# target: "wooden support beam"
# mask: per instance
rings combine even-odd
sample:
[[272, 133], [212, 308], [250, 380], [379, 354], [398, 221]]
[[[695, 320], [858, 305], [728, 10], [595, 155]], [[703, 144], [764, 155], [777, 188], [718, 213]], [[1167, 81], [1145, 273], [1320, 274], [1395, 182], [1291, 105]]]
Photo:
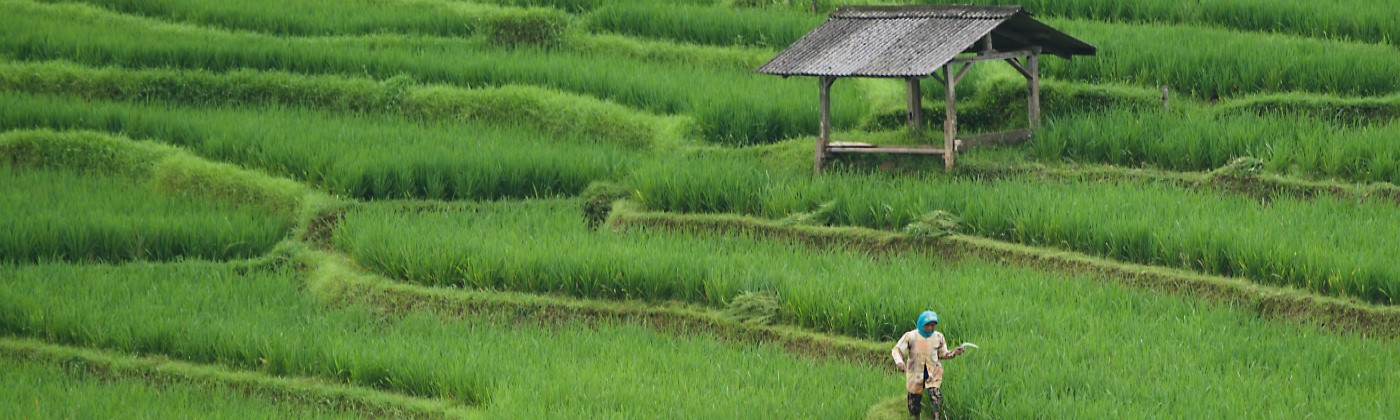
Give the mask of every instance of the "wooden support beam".
[[1028, 70], [1031, 76], [1029, 82], [1028, 91], [1028, 106], [1029, 128], [1033, 130], [1038, 128], [1040, 124], [1040, 97], [1038, 63], [1038, 54], [1033, 54], [1026, 58]]
[[958, 72], [954, 80], [954, 84], [955, 83], [961, 80], [966, 74], [974, 62], [965, 62]]
[[908, 123], [911, 129], [916, 131], [920, 130], [922, 126], [921, 89], [919, 78], [913, 77], [906, 78], [907, 86]]
[[929, 75], [931, 77], [935, 80], [941, 85], [946, 84], [946, 80], [941, 76], [937, 73], [936, 72]]
[[815, 145], [814, 168], [814, 173], [821, 173], [822, 167], [827, 154], [827, 145], [830, 140], [830, 88], [835, 79], [833, 76], [821, 76], [819, 82], [819, 135]]
[[902, 146], [896, 147], [874, 146], [872, 147], [849, 147], [831, 148], [830, 152], [834, 154], [900, 154], [923, 155], [945, 155], [944, 149], [925, 146]]
[[1021, 74], [1028, 80], [1032, 77], [1030, 73], [1021, 63], [1017, 58], [1008, 58], [1004, 60], [1009, 64]]
[[952, 72], [952, 64], [948, 63], [943, 68], [945, 82], [946, 102], [946, 107], [944, 127], [944, 148], [945, 152], [943, 156], [946, 169], [952, 170], [955, 161], [956, 149], [955, 151], [956, 127], [956, 112], [955, 105], [956, 95], [955, 86], [957, 81]]
[[993, 60], [1000, 60], [1008, 58], [1024, 57], [1037, 53], [1031, 49], [1008, 52], [1000, 52], [955, 58], [949, 61], [950, 64], [964, 63], [973, 62]]
[[990, 32], [982, 38], [980, 42], [981, 44], [981, 53], [986, 54], [991, 53], [995, 51], [992, 44], [992, 36]]

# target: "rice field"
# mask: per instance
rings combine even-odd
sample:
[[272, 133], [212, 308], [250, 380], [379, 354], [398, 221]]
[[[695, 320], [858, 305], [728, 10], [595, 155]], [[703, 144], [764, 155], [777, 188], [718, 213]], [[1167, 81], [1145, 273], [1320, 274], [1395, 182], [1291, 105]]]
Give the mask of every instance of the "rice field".
[[654, 209], [676, 212], [730, 212], [780, 218], [823, 208], [814, 218], [814, 223], [900, 229], [928, 213], [939, 209], [960, 216], [968, 233], [1020, 242], [1087, 252], [1140, 263], [1181, 267], [1246, 278], [1265, 284], [1281, 284], [1392, 305], [1400, 289], [1400, 276], [1391, 270], [1392, 240], [1399, 207], [1381, 200], [1359, 201], [1321, 197], [1303, 200], [1283, 196], [1264, 203], [1247, 196], [1228, 196], [1139, 181], [1096, 181], [1062, 182], [962, 179], [938, 175], [879, 175], [812, 178], [762, 169], [752, 161], [696, 158], [686, 163], [640, 167], [629, 179], [640, 202]]
[[247, 396], [240, 389], [224, 388], [201, 389], [178, 386], [164, 386], [130, 378], [109, 379], [72, 367], [0, 358], [0, 399], [6, 407], [5, 412], [18, 418], [46, 418], [135, 417], [160, 418], [181, 417], [200, 412], [201, 417], [223, 419], [271, 418], [286, 416], [321, 419], [358, 418], [354, 414], [301, 406]]
[[391, 33], [404, 33], [446, 36], [468, 36], [486, 33], [508, 20], [525, 20], [532, 14], [543, 15], [567, 25], [567, 14], [540, 9], [532, 10], [454, 1], [415, 1], [367, 2], [350, 7], [330, 2], [311, 0], [286, 1], [242, 0], [234, 2], [214, 1], [49, 1], [44, 3], [81, 3], [117, 12], [161, 20], [183, 22], [224, 29], [282, 35], [304, 36]]
[[[887, 364], [888, 348], [921, 310], [937, 310], [950, 343], [976, 342], [981, 348], [946, 364], [946, 413], [955, 418], [1057, 418], [1254, 417], [1385, 418], [1400, 411], [1395, 353], [1400, 237], [1399, 78], [1394, 36], [1400, 20], [1386, 2], [1245, 0], [1182, 5], [1159, 0], [1023, 2], [1039, 20], [1099, 47], [1097, 56], [1041, 60], [1043, 125], [1028, 144], [967, 151], [949, 172], [935, 158], [841, 157], [819, 176], [810, 172], [817, 127], [817, 81], [755, 74], [753, 70], [824, 20], [838, 2], [747, 0], [582, 0], [186, 1], [0, 0], [0, 374], [0, 418], [78, 417], [905, 418], [901, 375]], [[850, 79], [833, 85], [833, 140], [899, 144], [940, 143], [944, 91], [924, 81], [925, 126], [907, 129], [905, 88], [900, 80]], [[959, 131], [972, 134], [1025, 126], [1025, 80], [1007, 65], [979, 65], [958, 86]], [[950, 3], [946, 1], [853, 0], [857, 4]]]
[[[908, 315], [928, 306], [942, 308], [940, 329], [954, 342], [973, 341], [989, 351], [946, 363], [958, 378], [945, 391], [964, 416], [1006, 418], [1036, 414], [1060, 417], [1182, 415], [1203, 410], [1247, 411], [1260, 416], [1282, 415], [1300, 397], [1319, 414], [1370, 416], [1385, 411], [1387, 387], [1400, 377], [1367, 368], [1396, 354], [1383, 341], [1311, 335], [1292, 344], [1252, 344], [1271, 333], [1289, 337], [1302, 331], [1260, 323], [1248, 312], [1200, 307], [1187, 297], [1167, 297], [1120, 287], [1106, 287], [1086, 277], [1066, 278], [986, 261], [949, 262], [936, 256], [898, 255], [873, 259], [859, 252], [815, 249], [742, 237], [690, 237], [646, 231], [590, 232], [576, 216], [577, 201], [494, 203], [431, 212], [405, 211], [400, 206], [379, 205], [346, 214], [334, 242], [370, 268], [413, 283], [617, 299], [676, 300], [721, 306], [742, 292], [768, 291], [780, 298], [777, 321], [889, 343], [908, 329]], [[1326, 377], [1343, 371], [1362, 375], [1360, 381], [1322, 387], [1342, 399], [1371, 394], [1350, 403], [1275, 393], [1290, 387], [1279, 381], [1329, 381]], [[1361, 352], [1360, 360], [1335, 359], [1322, 371], [1294, 361], [1316, 354], [1336, 355], [1318, 346], [1351, 351], [1372, 345], [1377, 353]], [[1117, 390], [1144, 388], [1138, 380], [1144, 372], [1167, 383], [1192, 385], [1121, 393]], [[1166, 360], [1182, 352], [1191, 354], [1191, 369]], [[1120, 345], [1091, 345], [1093, 337], [1109, 338]], [[1231, 403], [1234, 398], [1259, 403], [1246, 408]], [[1182, 401], [1165, 407], [1150, 407], [1153, 401]], [[1230, 386], [1229, 396], [1204, 390]], [[1256, 369], [1269, 369], [1268, 378], [1249, 374]]]
[[[1157, 0], [1029, 0], [1016, 3], [1037, 16], [1070, 18], [1112, 22], [1164, 23], [1227, 28], [1244, 31], [1284, 33], [1326, 39], [1337, 39], [1370, 43], [1396, 43], [1395, 35], [1400, 28], [1400, 19], [1389, 13], [1388, 4], [1358, 0], [1341, 0], [1329, 2], [1283, 2], [1271, 0], [1245, 0], [1200, 2], [1192, 7], [1183, 7], [1177, 2]], [[1011, 3], [988, 0], [854, 0], [846, 2], [818, 2], [823, 14], [839, 4], [965, 4], [1002, 5]], [[811, 2], [793, 1], [739, 0], [734, 5], [764, 8], [779, 8], [810, 13]]]
[[1087, 162], [1102, 162], [1125, 166], [1147, 166], [1182, 171], [1208, 171], [1225, 166], [1237, 158], [1248, 157], [1263, 161], [1265, 170], [1305, 178], [1400, 183], [1400, 141], [1400, 127], [1393, 121], [1364, 121], [1359, 125], [1323, 118], [1312, 118], [1289, 113], [1220, 113], [1196, 108], [1174, 111], [1150, 110], [1137, 112], [1117, 110], [1100, 113], [1069, 116], [1056, 120], [1032, 146], [1036, 154], [1045, 158]]
[[[5, 268], [0, 290], [6, 304], [0, 315], [6, 333], [117, 351], [161, 354], [178, 360], [226, 365], [278, 375], [308, 376], [454, 401], [492, 416], [690, 416], [736, 416], [753, 409], [802, 415], [861, 414], [881, 396], [880, 383], [891, 374], [859, 366], [797, 358], [771, 346], [735, 347], [705, 336], [669, 337], [635, 324], [592, 324], [564, 319], [525, 320], [521, 325], [469, 315], [461, 319], [446, 319], [422, 312], [389, 319], [363, 308], [327, 309], [305, 290], [301, 273], [285, 270], [239, 270], [228, 264], [180, 263], [176, 264], [82, 265], [37, 265]], [[811, 398], [814, 403], [793, 407], [789, 402]], [[801, 376], [809, 381], [783, 380]], [[729, 373], [713, 376], [717, 368]]]
[[13, 105], [0, 110], [0, 125], [8, 129], [41, 128], [65, 130], [83, 129], [125, 133], [133, 137], [179, 145], [204, 155], [312, 183], [337, 194], [359, 198], [489, 199], [577, 193], [592, 180], [614, 176], [633, 159], [634, 154], [620, 148], [604, 146], [584, 147], [566, 137], [546, 138], [533, 131], [471, 123], [459, 124], [420, 123], [393, 117], [350, 116], [310, 109], [275, 107], [259, 109], [232, 107], [184, 107], [155, 104], [91, 101], [45, 95], [0, 94], [0, 101]]
[[0, 165], [0, 175], [6, 180], [0, 187], [0, 208], [4, 209], [0, 224], [0, 261], [11, 262], [56, 261], [83, 261], [170, 260], [182, 258], [233, 259], [256, 257], [265, 253], [290, 232], [291, 224], [286, 218], [247, 206], [210, 202], [194, 196], [170, 195], [133, 181], [57, 170], [28, 170]]

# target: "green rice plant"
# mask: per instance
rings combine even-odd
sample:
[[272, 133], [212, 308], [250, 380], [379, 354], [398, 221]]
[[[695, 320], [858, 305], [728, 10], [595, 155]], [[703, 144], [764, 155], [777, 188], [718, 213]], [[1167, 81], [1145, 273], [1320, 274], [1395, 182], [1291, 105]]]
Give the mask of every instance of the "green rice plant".
[[[1040, 415], [1071, 417], [1174, 415], [1206, 411], [1252, 416], [1293, 413], [1371, 417], [1397, 404], [1387, 395], [1400, 376], [1373, 367], [1397, 358], [1386, 339], [1318, 333], [1309, 326], [1281, 325], [1260, 318], [1251, 309], [1203, 305], [1193, 298], [1135, 289], [1082, 276], [1046, 273], [992, 261], [951, 261], [919, 253], [883, 255], [877, 259], [857, 251], [818, 249], [774, 239], [759, 241], [741, 234], [733, 236], [675, 234], [640, 229], [623, 232], [589, 231], [576, 213], [577, 201], [531, 201], [466, 205], [424, 213], [403, 213], [392, 205], [375, 205], [346, 214], [335, 242], [366, 267], [418, 284], [660, 301], [677, 300], [717, 306], [751, 306], [745, 293], [772, 293], [779, 308], [768, 320], [891, 343], [910, 328], [920, 310], [937, 309], [944, 321], [939, 327], [953, 343], [972, 340], [983, 348], [946, 364], [945, 388], [952, 416], [997, 418]], [[898, 378], [889, 378], [880, 396], [901, 396]], [[1185, 353], [1193, 354], [1190, 369], [1167, 362]], [[1319, 385], [1302, 390], [1290, 385], [1297, 380]], [[1295, 361], [1312, 356], [1324, 367]], [[1155, 381], [1141, 382], [1141, 374], [1151, 374]], [[1230, 394], [1208, 391], [1228, 387]], [[1254, 375], [1262, 368], [1275, 374]]]
[[32, 168], [53, 169], [139, 180], [149, 179], [154, 172], [154, 167], [163, 159], [181, 152], [177, 147], [151, 142], [134, 142], [127, 139], [88, 132], [57, 133], [49, 130], [7, 131], [0, 135], [0, 162], [18, 168]]
[[1343, 97], [1332, 95], [1293, 92], [1291, 93], [1251, 95], [1220, 103], [1221, 112], [1232, 112], [1264, 114], [1278, 113], [1304, 116], [1344, 122], [1360, 122], [1391, 121], [1400, 119], [1400, 94], [1364, 97]]
[[[1272, 0], [1242, 0], [1203, 2], [1185, 8], [1178, 2], [1155, 0], [1117, 1], [1113, 0], [1031, 0], [1018, 3], [1028, 11], [1038, 15], [1114, 22], [1177, 23], [1229, 28], [1238, 30], [1292, 34], [1313, 37], [1363, 41], [1377, 43], [1394, 43], [1400, 30], [1400, 18], [1391, 13], [1388, 4], [1359, 0], [1344, 0], [1325, 2], [1292, 2]], [[916, 3], [947, 3], [1006, 4], [1003, 2], [988, 0], [917, 0]]]
[[0, 93], [0, 128], [83, 129], [125, 133], [131, 137], [174, 143], [209, 158], [226, 161], [318, 185], [334, 193], [357, 198], [393, 198], [416, 197], [444, 199], [519, 197], [578, 193], [592, 180], [616, 178], [636, 154], [605, 145], [587, 146], [586, 141], [544, 137], [530, 130], [510, 129], [469, 122], [446, 124], [416, 123], [393, 117], [369, 115], [356, 116], [280, 107], [246, 109], [213, 107], [197, 108], [84, 101], [68, 98]]
[[1400, 92], [1400, 80], [1392, 77], [1393, 69], [1400, 66], [1400, 57], [1392, 46], [1352, 43], [1343, 41], [1310, 39], [1287, 35], [1247, 33], [1205, 27], [1155, 24], [1123, 24], [1047, 18], [1046, 23], [1098, 47], [1098, 55], [1070, 60], [1042, 60], [1042, 74], [1057, 78], [1093, 82], [1119, 82], [1154, 87], [1165, 84], [1175, 92], [1201, 98], [1231, 97], [1256, 93], [1306, 92], [1348, 95], [1382, 95]]
[[[1390, 75], [1400, 62], [1390, 46], [1304, 38], [1286, 35], [1249, 33], [1199, 26], [1112, 23], [1047, 18], [1050, 25], [1099, 47], [1099, 55], [1071, 60], [1050, 59], [1042, 61], [1043, 74], [1063, 79], [1096, 82], [1115, 82], [1150, 86], [1169, 85], [1176, 91], [1203, 98], [1236, 96], [1249, 93], [1301, 91], [1355, 95], [1385, 94], [1400, 91], [1400, 82]], [[622, 5], [598, 9], [589, 15], [589, 25], [624, 34], [720, 44], [759, 42], [784, 48], [821, 22], [822, 17], [781, 11], [737, 11], [711, 7], [660, 5]], [[1295, 57], [1287, 64], [1279, 62], [1276, 57]], [[672, 13], [679, 8], [687, 13]]]
[[69, 418], [86, 417], [129, 418], [182, 417], [197, 413], [204, 418], [235, 419], [287, 417], [310, 418], [355, 418], [349, 413], [339, 412], [320, 407], [281, 402], [246, 395], [244, 390], [218, 385], [194, 386], [151, 383], [137, 378], [111, 378], [85, 371], [78, 366], [56, 365], [0, 358], [0, 400], [6, 407], [6, 413], [21, 418]]
[[[295, 410], [335, 415], [384, 416], [407, 418], [462, 417], [471, 413], [452, 406], [453, 402], [435, 399], [413, 397], [401, 394], [335, 383], [308, 377], [279, 377], [253, 371], [232, 369], [218, 365], [189, 363], [158, 356], [135, 356], [114, 352], [52, 344], [30, 339], [4, 338], [0, 340], [0, 365], [11, 362], [34, 365], [42, 363], [63, 368], [64, 372], [81, 380], [99, 380], [111, 383], [130, 383], [157, 391], [167, 388], [188, 388], [188, 392], [211, 394], [235, 392], [251, 402], [265, 402]], [[45, 396], [41, 395], [35, 399], [43, 400]]]
[[[499, 319], [467, 312], [451, 319], [416, 311], [394, 317], [359, 307], [329, 308], [305, 290], [301, 272], [195, 262], [174, 264], [0, 266], [0, 330], [13, 334], [90, 347], [161, 355], [179, 360], [219, 364], [277, 375], [313, 376], [335, 381], [451, 400], [482, 410], [483, 417], [535, 417], [557, 415], [588, 417], [688, 416], [731, 417], [753, 412], [788, 413], [802, 416], [857, 415], [888, 392], [878, 384], [896, 380], [888, 373], [837, 361], [819, 363], [790, 355], [771, 345], [732, 345], [706, 335], [667, 336], [634, 322], [593, 322], [544, 316], [532, 319]], [[791, 405], [795, 400], [821, 403]]]
[[145, 183], [124, 178], [49, 169], [24, 169], [0, 164], [0, 173], [6, 181], [0, 184], [0, 214], [0, 262], [28, 262], [44, 260], [170, 260], [182, 258], [226, 259], [251, 257], [264, 253], [287, 234], [291, 227], [290, 219], [251, 206], [207, 201], [198, 196], [185, 196], [155, 190]]
[[772, 58], [775, 52], [771, 49], [705, 45], [639, 38], [612, 34], [591, 34], [571, 37], [567, 39], [565, 48], [571, 51], [586, 54], [618, 55], [652, 62], [667, 63], [687, 63], [697, 67], [728, 70], [749, 71], [757, 68]]
[[274, 1], [262, 0], [217, 1], [209, 0], [184, 1], [166, 0], [147, 1], [127, 0], [103, 1], [80, 0], [37, 0], [46, 3], [84, 3], [116, 12], [163, 20], [234, 30], [300, 36], [396, 33], [448, 36], [484, 35], [494, 43], [505, 45], [521, 44], [542, 45], [556, 43], [572, 19], [562, 11], [537, 8], [525, 9], [446, 0], [398, 0], [363, 2], [349, 7], [345, 4], [315, 0]]
[[547, 7], [566, 11], [572, 13], [580, 13], [618, 0], [483, 0], [478, 3], [494, 4], [519, 7]]
[[783, 48], [792, 43], [825, 20], [825, 16], [817, 16], [759, 10], [733, 10], [711, 5], [690, 5], [667, 3], [620, 3], [597, 8], [585, 15], [585, 23], [589, 29], [627, 35], [657, 38], [696, 43], [718, 45], [744, 45]]
[[1180, 108], [1171, 110], [1115, 110], [1057, 118], [1030, 144], [1037, 155], [1047, 158], [1098, 162], [1132, 166], [1146, 165], [1174, 170], [1201, 171], [1217, 168], [1238, 157], [1252, 157], [1262, 160], [1270, 171], [1311, 178], [1330, 177], [1349, 181], [1400, 183], [1400, 146], [1389, 140], [1400, 136], [1400, 126], [1393, 122], [1352, 126], [1323, 119], [1276, 112], [1252, 113], [1222, 112], [1212, 109]]
[[1015, 242], [1064, 248], [1138, 263], [1181, 267], [1210, 273], [1248, 278], [1259, 283], [1294, 286], [1326, 294], [1352, 297], [1376, 303], [1392, 304], [1400, 293], [1400, 276], [1389, 250], [1398, 248], [1400, 210], [1391, 203], [1317, 197], [1307, 201], [1283, 196], [1264, 203], [1248, 197], [1190, 190], [1143, 181], [1085, 181], [1053, 182], [1022, 179], [988, 180], [958, 178], [932, 173], [922, 175], [846, 174], [820, 177], [763, 170], [760, 162], [732, 157], [725, 159], [690, 159], [642, 165], [624, 182], [638, 191], [633, 195], [649, 208], [677, 212], [730, 212], [780, 218], [831, 203], [819, 223], [900, 229], [931, 210], [944, 210], [961, 218], [966, 233]]
[[279, 72], [264, 72], [241, 70], [219, 73], [197, 70], [95, 68], [60, 61], [31, 63], [0, 62], [0, 90], [70, 95], [92, 100], [163, 101], [189, 105], [280, 105], [317, 108], [330, 111], [385, 112], [427, 121], [477, 120], [502, 125], [528, 126], [561, 140], [585, 139], [591, 142], [614, 143], [636, 148], [646, 148], [659, 141], [677, 142], [690, 122], [683, 119], [662, 117], [584, 96], [525, 86], [506, 86], [497, 88], [463, 89], [443, 85], [420, 86], [404, 75], [380, 81], [369, 79], [332, 76], [310, 76]]
[[[1180, 3], [1160, 0], [1031, 0], [1016, 3], [1037, 17], [1054, 17], [1125, 23], [1169, 23], [1228, 28], [1236, 30], [1288, 34], [1319, 38], [1362, 41], [1371, 43], [1390, 44], [1396, 42], [1395, 33], [1400, 27], [1400, 19], [1390, 14], [1387, 4], [1358, 0], [1341, 0], [1329, 2], [1285, 2], [1274, 0], [1243, 0], [1202, 2], [1183, 8]], [[817, 0], [819, 12], [823, 16], [841, 5], [961, 4], [1006, 5], [1002, 0]], [[732, 0], [733, 7], [759, 7], [771, 10], [785, 10], [810, 14], [813, 1], [789, 0]]]
[[[684, 62], [666, 64], [617, 56], [603, 56], [537, 49], [495, 49], [467, 41], [396, 36], [300, 38], [278, 37], [165, 24], [76, 5], [48, 6], [17, 0], [5, 0], [0, 6], [6, 15], [26, 17], [0, 29], [0, 53], [21, 60], [68, 60], [90, 65], [197, 68], [222, 71], [242, 68], [312, 74], [368, 75], [383, 80], [403, 73], [424, 82], [470, 87], [522, 84], [542, 86], [584, 94], [662, 114], [693, 114], [701, 137], [725, 144], [747, 144], [769, 142], [796, 135], [816, 133], [815, 84], [810, 80], [780, 80], [743, 71], [703, 69]], [[840, 128], [858, 121], [861, 107], [834, 107], [834, 123]], [[850, 87], [836, 89], [837, 98], [856, 97]]]
[[304, 202], [321, 198], [313, 191], [297, 183], [226, 164], [209, 162], [192, 156], [177, 148], [90, 132], [59, 132], [41, 129], [14, 131], [0, 134], [0, 159], [19, 167], [52, 168], [125, 177], [130, 181], [149, 184], [155, 189], [166, 193], [196, 196], [228, 203], [246, 205], [287, 217], [297, 214]]
[[[997, 63], [985, 63], [974, 68], [958, 86], [957, 118], [960, 132], [976, 133], [1025, 128], [1028, 124], [1027, 80], [1010, 67]], [[1104, 110], [1119, 109], [1135, 110], [1161, 107], [1161, 90], [1117, 83], [1091, 83], [1045, 78], [1040, 80], [1040, 112], [1043, 120], [1064, 116]], [[903, 85], [899, 83], [897, 95], [887, 95], [887, 102], [876, 105], [860, 128], [864, 130], [901, 129], [907, 126], [907, 107], [903, 93]], [[939, 131], [946, 112], [944, 88], [935, 83], [924, 81], [924, 113], [927, 127]], [[1179, 106], [1196, 106], [1194, 101], [1179, 98], [1174, 101]], [[840, 133], [842, 137], [859, 133]]]
[[48, 131], [17, 131], [0, 134], [0, 171], [8, 181], [0, 187], [0, 199], [5, 217], [0, 220], [4, 234], [0, 236], [0, 261], [73, 260], [169, 260], [183, 258], [231, 259], [252, 257], [266, 252], [289, 232], [310, 192], [300, 185], [231, 167], [197, 160], [176, 149], [90, 133], [60, 133]]

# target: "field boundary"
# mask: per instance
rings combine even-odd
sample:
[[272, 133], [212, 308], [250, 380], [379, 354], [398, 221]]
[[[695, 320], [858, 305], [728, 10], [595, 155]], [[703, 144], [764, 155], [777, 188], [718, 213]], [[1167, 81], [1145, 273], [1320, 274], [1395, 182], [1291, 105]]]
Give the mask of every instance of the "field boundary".
[[700, 234], [724, 235], [743, 232], [761, 237], [785, 239], [819, 248], [837, 247], [864, 251], [876, 256], [888, 253], [922, 253], [953, 259], [972, 258], [1009, 263], [1070, 275], [1088, 274], [1098, 280], [1186, 296], [1249, 310], [1260, 316], [1294, 323], [1315, 325], [1330, 331], [1388, 338], [1400, 337], [1400, 308], [1380, 306], [1308, 293], [1294, 289], [1262, 285], [1238, 279], [1167, 268], [1121, 262], [1074, 252], [1014, 244], [974, 236], [954, 235], [936, 239], [864, 228], [784, 225], [772, 220], [729, 214], [684, 214], [645, 211], [636, 203], [624, 200], [614, 203], [608, 222], [609, 227], [621, 230], [641, 228]]
[[252, 371], [230, 369], [223, 366], [193, 363], [152, 356], [133, 356], [114, 352], [47, 343], [38, 340], [0, 336], [0, 358], [57, 365], [67, 368], [79, 368], [100, 378], [135, 378], [159, 385], [177, 384], [204, 387], [215, 385], [226, 385], [255, 397], [307, 406], [322, 406], [343, 412], [366, 412], [373, 417], [416, 418], [454, 418], [469, 417], [472, 412], [450, 402], [398, 394], [362, 387], [334, 383], [312, 377], [278, 377]]

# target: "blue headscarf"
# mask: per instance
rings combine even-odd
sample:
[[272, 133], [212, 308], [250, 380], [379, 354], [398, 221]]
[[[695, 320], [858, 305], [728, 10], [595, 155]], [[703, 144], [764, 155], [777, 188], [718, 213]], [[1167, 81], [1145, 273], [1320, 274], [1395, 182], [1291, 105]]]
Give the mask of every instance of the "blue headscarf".
[[920, 335], [926, 338], [931, 337], [932, 333], [930, 332], [926, 333], [923, 329], [925, 325], [931, 322], [936, 324], [938, 321], [938, 315], [932, 311], [925, 311], [918, 317], [916, 329]]

